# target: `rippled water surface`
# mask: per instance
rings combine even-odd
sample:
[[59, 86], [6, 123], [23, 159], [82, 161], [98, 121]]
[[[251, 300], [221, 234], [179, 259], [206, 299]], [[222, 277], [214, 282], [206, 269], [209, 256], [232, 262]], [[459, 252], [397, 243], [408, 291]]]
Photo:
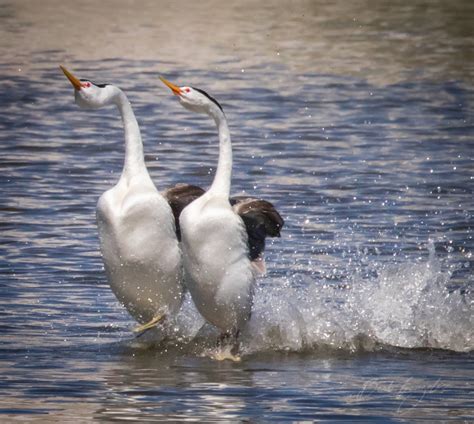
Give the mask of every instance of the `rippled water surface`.
[[[91, 421], [300, 421], [327, 420], [407, 422], [418, 420], [474, 420], [473, 214], [474, 208], [474, 99], [473, 6], [470, 1], [344, 2], [295, 1], [262, 5], [248, 0], [224, 6], [219, 2], [69, 2], [0, 1], [0, 190], [0, 341], [0, 421], [86, 422]], [[268, 244], [267, 255], [268, 274], [258, 282], [252, 319], [243, 339], [241, 363], [211, 360], [216, 331], [203, 323], [189, 298], [166, 333], [150, 332], [136, 340], [132, 334], [133, 321], [115, 299], [106, 282], [98, 249], [95, 208], [99, 195], [117, 181], [123, 162], [123, 135], [120, 117], [114, 107], [89, 112], [74, 105], [72, 89], [57, 65], [64, 64], [81, 77], [120, 86], [129, 96], [142, 130], [148, 168], [159, 190], [180, 182], [209, 186], [217, 159], [217, 138], [212, 121], [184, 110], [156, 78], [160, 73], [175, 83], [203, 88], [219, 100], [229, 119], [234, 149], [233, 193], [246, 193], [272, 200], [287, 221], [281, 238]]]

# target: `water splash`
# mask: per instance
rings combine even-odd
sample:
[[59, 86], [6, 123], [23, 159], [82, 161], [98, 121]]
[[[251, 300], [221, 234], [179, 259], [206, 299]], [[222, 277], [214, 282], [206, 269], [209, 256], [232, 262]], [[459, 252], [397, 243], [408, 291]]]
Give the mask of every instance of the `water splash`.
[[[320, 282], [307, 275], [293, 274], [285, 278], [273, 279], [267, 284], [260, 284], [256, 292], [251, 320], [242, 335], [242, 355], [276, 351], [307, 352], [328, 352], [338, 351], [351, 352], [379, 350], [392, 347], [405, 348], [432, 348], [466, 352], [474, 349], [474, 320], [472, 309], [474, 300], [471, 292], [449, 289], [453, 270], [444, 270], [440, 259], [436, 256], [434, 242], [428, 242], [429, 257], [422, 262], [388, 263], [375, 264], [369, 278], [357, 274], [338, 284]], [[197, 355], [213, 357], [219, 332], [215, 328], [205, 323], [194, 306], [188, 294], [182, 310], [164, 332], [158, 330], [140, 338], [139, 343], [159, 342], [165, 336], [174, 344]]]
[[379, 264], [372, 278], [364, 278], [357, 275], [342, 284], [320, 284], [314, 281], [308, 281], [306, 287], [292, 287], [292, 281], [296, 276], [271, 287], [263, 287], [256, 294], [254, 310], [245, 343], [248, 353], [271, 349], [296, 351], [328, 348], [354, 351], [359, 349], [372, 350], [385, 345], [406, 348], [437, 348], [458, 351], [469, 351], [474, 349], [474, 317], [472, 313], [473, 300], [472, 293], [447, 288], [453, 271], [442, 269], [441, 262], [436, 256], [434, 245], [431, 241], [428, 246], [429, 258], [422, 263]]

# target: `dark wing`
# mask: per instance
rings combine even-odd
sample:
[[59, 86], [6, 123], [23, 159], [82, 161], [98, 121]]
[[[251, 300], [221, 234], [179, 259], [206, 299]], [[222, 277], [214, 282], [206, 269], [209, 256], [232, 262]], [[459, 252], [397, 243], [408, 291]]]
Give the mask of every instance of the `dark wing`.
[[[265, 241], [266, 237], [280, 237], [280, 231], [284, 224], [283, 219], [273, 205], [273, 204], [267, 201], [244, 196], [236, 196], [229, 199], [234, 211], [242, 218], [247, 231], [248, 237], [249, 258], [252, 262], [261, 262], [264, 268], [263, 253], [265, 247]], [[173, 213], [175, 220], [177, 238], [181, 242], [181, 235], [179, 223], [179, 217], [184, 208], [193, 201], [205, 193], [205, 190], [197, 186], [186, 184], [178, 184], [161, 193], [169, 203]]]
[[230, 202], [234, 210], [242, 219], [246, 227], [248, 235], [249, 258], [253, 261], [263, 261], [263, 252], [265, 248], [265, 241], [266, 237], [280, 237], [280, 231], [284, 224], [284, 221], [271, 202], [268, 201], [242, 196], [231, 197]]
[[185, 184], [178, 184], [172, 187], [161, 193], [163, 195], [170, 205], [175, 219], [176, 231], [178, 241], [181, 241], [181, 235], [179, 223], [179, 217], [183, 209], [189, 204], [193, 201], [198, 198], [206, 191], [197, 186]]

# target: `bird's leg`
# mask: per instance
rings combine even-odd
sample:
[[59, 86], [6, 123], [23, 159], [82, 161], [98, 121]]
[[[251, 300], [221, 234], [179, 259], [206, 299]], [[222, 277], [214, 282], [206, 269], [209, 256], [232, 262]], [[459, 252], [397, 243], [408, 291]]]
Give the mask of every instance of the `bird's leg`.
[[154, 327], [164, 320], [167, 316], [165, 314], [161, 314], [154, 317], [148, 322], [139, 326], [135, 327], [133, 331], [136, 333], [142, 333], [147, 330]]
[[240, 333], [240, 330], [236, 329], [235, 330], [229, 331], [224, 332], [219, 336], [217, 346], [219, 351], [215, 356], [214, 354], [214, 359], [221, 360], [229, 359], [235, 362], [240, 362], [241, 359], [239, 355], [239, 344], [238, 337]]
[[230, 352], [231, 352], [232, 355], [237, 356], [238, 356], [240, 348], [240, 343], [239, 339], [240, 331], [239, 329], [235, 329], [232, 336], [233, 340], [232, 343], [233, 345]]
[[221, 347], [228, 344], [228, 342], [231, 336], [231, 332], [229, 331], [225, 331], [220, 334], [217, 343], [218, 347]]

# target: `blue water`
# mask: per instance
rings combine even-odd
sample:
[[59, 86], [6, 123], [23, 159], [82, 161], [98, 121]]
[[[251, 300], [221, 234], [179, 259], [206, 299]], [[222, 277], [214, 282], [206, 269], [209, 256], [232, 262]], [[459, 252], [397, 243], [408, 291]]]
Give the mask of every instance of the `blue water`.
[[[248, 4], [245, 10], [233, 4], [231, 15], [215, 10], [229, 28], [216, 28], [215, 52], [196, 42], [195, 51], [177, 38], [155, 55], [147, 43], [167, 28], [185, 27], [199, 40], [208, 39], [201, 22], [209, 0], [191, 16], [165, 19], [156, 28], [126, 2], [117, 2], [117, 18], [143, 22], [143, 32], [125, 42], [126, 29], [114, 29], [85, 1], [73, 15], [58, 2], [51, 0], [40, 11], [27, 2], [5, 2], [0, 8], [2, 40], [0, 116], [0, 250], [0, 422], [34, 420], [50, 422], [128, 421], [301, 421], [326, 420], [408, 422], [419, 420], [474, 420], [473, 212], [474, 208], [474, 100], [472, 54], [467, 42], [470, 27], [456, 7], [448, 13], [442, 1], [430, 7], [400, 6], [387, 15], [381, 10], [354, 12], [346, 22], [343, 8], [323, 6], [317, 11], [308, 2], [300, 2], [289, 12], [281, 5], [271, 9]], [[217, 158], [217, 139], [212, 121], [184, 110], [156, 77], [161, 73], [175, 83], [203, 88], [218, 99], [228, 116], [234, 149], [233, 191], [271, 199], [287, 222], [281, 237], [268, 244], [266, 256], [268, 274], [258, 282], [252, 319], [242, 339], [242, 363], [211, 360], [216, 331], [201, 320], [189, 297], [165, 335], [159, 330], [134, 339], [132, 319], [115, 299], [106, 282], [98, 248], [95, 207], [99, 195], [116, 182], [123, 164], [123, 132], [117, 110], [84, 111], [74, 105], [72, 89], [57, 65], [65, 64], [80, 77], [120, 86], [128, 94], [142, 130], [148, 168], [159, 190], [181, 181], [206, 186], [211, 182]], [[249, 32], [234, 38], [233, 18], [246, 24]], [[254, 44], [258, 28], [260, 24], [272, 35]], [[430, 27], [428, 18], [447, 16], [438, 27]], [[81, 25], [88, 26], [78, 46], [74, 49]], [[343, 26], [356, 16], [363, 25]], [[419, 44], [420, 55], [408, 53]], [[412, 25], [396, 26], [408, 18]], [[311, 30], [318, 23], [321, 33]]]

